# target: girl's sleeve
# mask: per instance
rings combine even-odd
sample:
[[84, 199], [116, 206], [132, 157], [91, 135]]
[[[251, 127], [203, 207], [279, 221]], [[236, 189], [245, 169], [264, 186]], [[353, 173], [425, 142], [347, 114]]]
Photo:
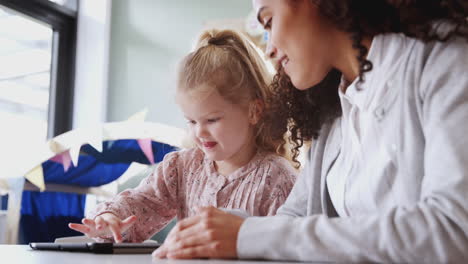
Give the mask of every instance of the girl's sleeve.
[[[239, 232], [237, 245], [239, 257], [253, 259], [262, 258], [280, 260], [349, 262], [445, 263], [464, 263], [468, 258], [468, 76], [468, 60], [467, 43], [458, 44], [438, 43], [428, 50], [418, 87], [422, 106], [421, 113], [425, 144], [423, 155], [424, 176], [420, 186], [421, 194], [419, 201], [413, 205], [401, 205], [383, 213], [339, 218], [330, 218], [325, 215], [312, 215], [294, 218], [282, 216], [246, 218]], [[407, 171], [407, 177], [414, 177], [411, 171]]]
[[[141, 242], [149, 238], [155, 233], [161, 229], [172, 219], [176, 216], [178, 185], [178, 176], [179, 152], [173, 152], [166, 155], [163, 160], [147, 178], [143, 179], [136, 188], [123, 191], [110, 201], [104, 202], [98, 205], [96, 209], [89, 214], [87, 218], [93, 218], [105, 213], [113, 213], [122, 220], [132, 215], [136, 215], [137, 219], [135, 224], [122, 235], [125, 242]], [[105, 239], [102, 240], [112, 240], [111, 238]]]

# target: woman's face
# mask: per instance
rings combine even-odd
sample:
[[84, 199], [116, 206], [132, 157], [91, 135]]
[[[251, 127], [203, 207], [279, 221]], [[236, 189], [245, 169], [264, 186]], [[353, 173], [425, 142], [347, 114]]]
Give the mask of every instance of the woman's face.
[[319, 83], [333, 67], [332, 63], [336, 55], [333, 39], [336, 31], [319, 13], [318, 8], [313, 4], [311, 0], [253, 0], [254, 9], [256, 10], [259, 21], [269, 33], [269, 38], [267, 48], [267, 53], [275, 62], [277, 66], [282, 65], [285, 72], [290, 78], [295, 87], [301, 90], [307, 89]]

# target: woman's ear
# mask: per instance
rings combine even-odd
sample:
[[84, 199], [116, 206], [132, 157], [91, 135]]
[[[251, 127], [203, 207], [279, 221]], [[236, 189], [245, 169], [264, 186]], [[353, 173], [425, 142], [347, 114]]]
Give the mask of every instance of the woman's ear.
[[251, 101], [249, 105], [249, 121], [252, 125], [256, 125], [259, 121], [263, 113], [264, 108], [264, 104], [262, 100], [258, 99]]

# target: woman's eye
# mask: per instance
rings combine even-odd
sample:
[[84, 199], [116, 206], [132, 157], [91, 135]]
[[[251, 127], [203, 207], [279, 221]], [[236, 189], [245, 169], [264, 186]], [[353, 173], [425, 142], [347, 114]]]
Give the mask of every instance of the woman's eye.
[[270, 30], [272, 25], [272, 18], [268, 19], [264, 26], [265, 31], [266, 30]]
[[220, 118], [213, 118], [211, 119], [207, 119], [207, 122], [210, 123], [214, 123], [218, 121], [219, 121]]
[[197, 123], [193, 120], [187, 120], [187, 122], [189, 125], [193, 125]]

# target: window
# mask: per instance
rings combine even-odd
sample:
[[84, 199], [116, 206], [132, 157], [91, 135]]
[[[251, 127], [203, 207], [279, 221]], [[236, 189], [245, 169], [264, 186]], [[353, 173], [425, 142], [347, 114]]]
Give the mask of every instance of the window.
[[74, 73], [76, 38], [77, 0], [0, 0], [0, 121], [2, 125], [0, 132], [0, 144], [5, 151], [17, 144], [22, 143], [12, 139], [26, 139], [40, 142], [46, 139], [70, 130], [72, 121]]

